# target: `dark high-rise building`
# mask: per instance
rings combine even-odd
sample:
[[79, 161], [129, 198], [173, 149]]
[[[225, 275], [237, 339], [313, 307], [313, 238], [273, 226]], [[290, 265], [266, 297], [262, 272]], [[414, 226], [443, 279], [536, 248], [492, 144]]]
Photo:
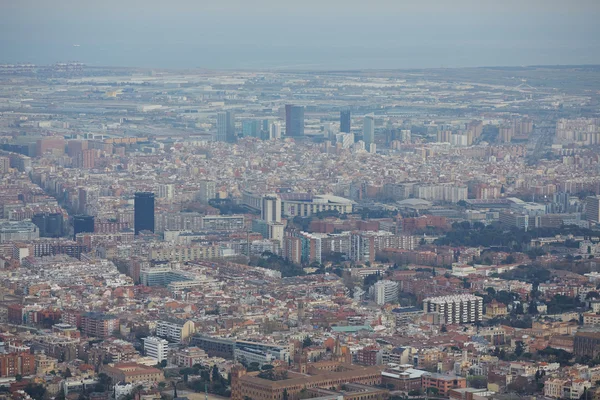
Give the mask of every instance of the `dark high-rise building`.
[[340, 112], [340, 132], [350, 133], [351, 131], [351, 114], [350, 110], [344, 110]]
[[63, 215], [60, 213], [39, 213], [41, 214], [36, 214], [32, 217], [32, 221], [39, 229], [40, 237], [58, 237], [62, 236], [63, 232]]
[[93, 233], [95, 228], [94, 216], [86, 215], [77, 215], [73, 217], [74, 235], [75, 240], [77, 233]]
[[290, 105], [285, 105], [286, 117], [286, 136], [304, 136], [304, 107], [300, 106]]
[[134, 211], [134, 226], [135, 234], [138, 235], [140, 231], [145, 231], [143, 230], [154, 232], [155, 221], [154, 206], [154, 193], [150, 192], [135, 192]]

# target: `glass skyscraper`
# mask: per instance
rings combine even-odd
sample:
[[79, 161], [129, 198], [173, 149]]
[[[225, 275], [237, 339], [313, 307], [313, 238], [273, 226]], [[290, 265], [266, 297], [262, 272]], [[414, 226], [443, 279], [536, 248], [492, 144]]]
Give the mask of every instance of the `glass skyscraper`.
[[304, 107], [300, 106], [290, 105], [285, 105], [286, 117], [286, 136], [304, 136]]
[[154, 193], [150, 192], [135, 192], [134, 209], [134, 225], [135, 235], [138, 235], [140, 231], [149, 231], [154, 232], [155, 222], [154, 199]]

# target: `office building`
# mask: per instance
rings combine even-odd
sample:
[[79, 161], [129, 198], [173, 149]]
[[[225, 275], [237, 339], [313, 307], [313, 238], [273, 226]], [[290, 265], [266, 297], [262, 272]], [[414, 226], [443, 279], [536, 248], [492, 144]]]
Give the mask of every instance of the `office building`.
[[272, 124], [271, 122], [269, 133], [269, 139], [280, 139], [281, 137], [281, 125], [277, 122], [273, 122]]
[[154, 232], [155, 227], [154, 193], [148, 192], [135, 192], [134, 209], [134, 227], [135, 235], [137, 235], [142, 231], [149, 231]]
[[274, 195], [264, 196], [262, 200], [261, 218], [268, 223], [273, 222], [281, 222], [281, 209], [282, 211], [281, 203], [281, 199]]
[[291, 217], [300, 216], [307, 217], [319, 212], [328, 211], [337, 211], [341, 214], [353, 213], [354, 201], [342, 197], [331, 195], [315, 195], [308, 193], [283, 193], [279, 195], [282, 202], [282, 215]]
[[600, 196], [596, 195], [597, 196], [590, 196], [586, 197], [585, 205], [586, 207], [586, 219], [589, 221], [596, 222], [596, 223], [600, 222]]
[[375, 136], [374, 132], [375, 126], [374, 117], [372, 116], [365, 116], [363, 124], [363, 140], [367, 146], [374, 142]]
[[262, 138], [262, 120], [246, 120], [242, 122], [242, 136], [247, 137]]
[[377, 281], [373, 286], [373, 298], [377, 305], [383, 305], [387, 303], [398, 303], [399, 287], [398, 283], [388, 280]]
[[347, 149], [351, 147], [354, 143], [354, 134], [352, 133], [337, 133], [335, 136], [336, 142], [336, 146], [341, 147], [339, 148]]
[[214, 181], [204, 180], [200, 182], [199, 191], [197, 195], [197, 199], [201, 204], [208, 205], [209, 200], [216, 198], [216, 185]]
[[350, 110], [342, 110], [340, 113], [340, 132], [346, 133], [350, 133], [351, 131], [351, 114]]
[[447, 324], [470, 323], [481, 321], [483, 317], [483, 298], [468, 294], [464, 295], [454, 295], [426, 298], [423, 302], [423, 309], [425, 313], [435, 313], [439, 314], [441, 324]]
[[32, 221], [39, 229], [39, 237], [52, 237], [54, 238], [61, 237], [63, 233], [63, 215], [60, 213], [39, 213], [41, 214], [36, 214], [32, 217]]
[[231, 143], [235, 142], [237, 138], [235, 130], [235, 116], [231, 111], [227, 111], [217, 113], [217, 135], [216, 140], [222, 142], [227, 142]]
[[77, 215], [73, 217], [74, 235], [74, 240], [78, 233], [93, 233], [95, 228], [94, 223], [94, 217], [89, 215]]
[[168, 352], [168, 347], [169, 343], [167, 340], [156, 337], [147, 337], [143, 339], [145, 355], [153, 358], [157, 360], [157, 364], [164, 360], [167, 360]]
[[0, 224], [0, 243], [5, 243], [11, 241], [25, 241], [34, 240], [39, 238], [39, 228], [34, 223], [27, 221], [2, 221]]
[[285, 105], [286, 123], [286, 136], [291, 137], [299, 137], [304, 136], [304, 107], [300, 106], [290, 105]]

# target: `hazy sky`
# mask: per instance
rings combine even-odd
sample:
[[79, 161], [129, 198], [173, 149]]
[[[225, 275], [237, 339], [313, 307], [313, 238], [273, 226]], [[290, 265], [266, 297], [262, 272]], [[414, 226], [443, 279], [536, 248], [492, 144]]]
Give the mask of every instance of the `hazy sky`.
[[45, 64], [61, 61], [80, 61], [93, 65], [181, 68], [283, 68], [326, 69], [443, 67], [554, 64], [600, 64], [600, 0], [319, 0], [222, 0], [218, 1], [192, 0], [0, 0], [0, 62], [29, 62]]

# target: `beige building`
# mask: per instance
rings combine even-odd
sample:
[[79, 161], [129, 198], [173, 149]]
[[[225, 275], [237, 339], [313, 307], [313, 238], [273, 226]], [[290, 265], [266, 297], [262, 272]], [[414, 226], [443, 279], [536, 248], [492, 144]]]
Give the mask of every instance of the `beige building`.
[[56, 371], [57, 361], [55, 358], [48, 357], [45, 353], [40, 353], [35, 355], [35, 370], [37, 375], [47, 375], [52, 371]]
[[112, 378], [112, 382], [123, 382], [127, 383], [136, 382], [159, 382], [164, 380], [163, 370], [135, 363], [119, 363], [117, 364], [113, 364], [103, 365], [101, 368], [101, 372], [103, 372], [107, 375]]

